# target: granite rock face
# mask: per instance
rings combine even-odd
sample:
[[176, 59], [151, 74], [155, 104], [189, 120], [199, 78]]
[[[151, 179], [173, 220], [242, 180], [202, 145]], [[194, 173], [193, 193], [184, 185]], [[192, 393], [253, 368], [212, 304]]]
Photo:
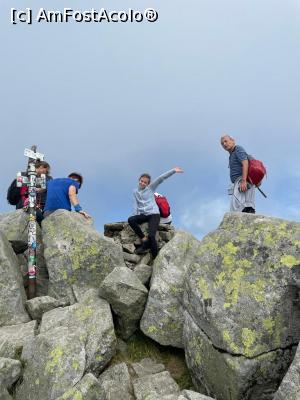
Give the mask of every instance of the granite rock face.
[[67, 391], [61, 396], [57, 400], [103, 400], [103, 391], [97, 378], [93, 374], [89, 373], [84, 375], [82, 379], [72, 388]]
[[188, 268], [195, 258], [195, 252], [199, 245], [199, 241], [189, 234], [185, 232], [177, 231], [172, 240], [166, 244], [155, 259], [151, 281], [151, 285], [145, 310], [141, 322], [141, 330], [148, 336], [163, 345], [169, 345], [182, 348], [183, 344], [182, 338], [184, 321], [183, 315], [182, 300], [185, 276]]
[[70, 300], [74, 300], [71, 288], [73, 284], [86, 287], [99, 287], [104, 278], [116, 267], [124, 266], [124, 262], [121, 247], [117, 245], [110, 239], [106, 237], [94, 230], [89, 221], [85, 219], [82, 215], [64, 210], [58, 210], [43, 220], [42, 224], [45, 249], [44, 253], [49, 273], [49, 295], [56, 298], [69, 296]]
[[101, 387], [104, 393], [103, 400], [120, 400], [118, 399], [127, 400], [135, 400], [135, 397], [133, 395], [133, 388], [129, 371], [127, 366], [124, 362], [110, 367], [104, 372], [100, 375], [99, 382]]
[[0, 231], [0, 326], [11, 325], [28, 322], [30, 319], [25, 309], [25, 305], [26, 297], [21, 274], [19, 269], [17, 257], [14, 252], [11, 245], [2, 231]]
[[185, 282], [184, 297], [185, 320], [184, 331], [184, 344], [187, 362], [197, 387], [204, 386], [209, 393], [225, 400], [242, 400], [271, 399], [293, 357], [300, 335], [300, 310], [298, 305], [300, 274], [300, 224], [279, 219], [240, 213], [227, 213], [219, 229], [205, 237], [199, 245], [194, 261], [189, 267]]
[[30, 322], [22, 324], [0, 327], [0, 357], [16, 359], [20, 358], [23, 348], [26, 343], [34, 338], [37, 326], [37, 321], [30, 321]]
[[21, 359], [25, 366], [23, 380], [16, 392], [16, 400], [55, 400], [61, 396], [68, 397], [72, 390], [79, 391], [85, 386], [84, 382], [80, 385], [79, 383], [87, 373], [99, 374], [115, 354], [116, 341], [111, 313], [108, 303], [104, 299], [96, 298], [93, 291], [85, 296], [81, 302], [68, 307], [54, 309], [43, 314], [39, 334], [24, 346]]
[[142, 315], [147, 297], [148, 291], [135, 274], [128, 267], [123, 267], [119, 268], [116, 268], [105, 278], [100, 287], [99, 294], [108, 301], [116, 315], [118, 316], [118, 328], [121, 335], [125, 339], [130, 337], [135, 332], [138, 327], [140, 319]]
[[21, 363], [20, 361], [7, 358], [4, 358], [0, 357], [0, 386], [4, 386], [4, 387], [9, 389], [18, 379], [20, 377], [22, 368]]

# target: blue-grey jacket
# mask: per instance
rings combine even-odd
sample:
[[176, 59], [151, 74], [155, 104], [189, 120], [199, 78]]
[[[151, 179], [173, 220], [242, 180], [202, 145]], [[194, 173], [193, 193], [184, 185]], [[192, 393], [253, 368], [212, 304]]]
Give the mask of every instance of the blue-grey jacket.
[[157, 205], [155, 200], [154, 193], [159, 184], [160, 184], [166, 179], [171, 176], [175, 173], [175, 169], [171, 169], [173, 170], [168, 171], [161, 175], [157, 178], [144, 189], [140, 189], [139, 187], [133, 191], [134, 204], [133, 205], [133, 215], [137, 215], [142, 214], [146, 215], [155, 214], [160, 214], [159, 209]]

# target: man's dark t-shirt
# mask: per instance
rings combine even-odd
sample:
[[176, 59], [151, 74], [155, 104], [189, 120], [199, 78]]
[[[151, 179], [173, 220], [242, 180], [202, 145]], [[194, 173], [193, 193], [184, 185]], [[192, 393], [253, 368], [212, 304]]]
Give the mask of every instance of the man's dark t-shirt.
[[230, 178], [232, 183], [234, 183], [235, 182], [237, 178], [242, 176], [242, 161], [246, 160], [248, 159], [248, 155], [242, 146], [236, 145], [234, 149], [230, 154], [229, 158]]

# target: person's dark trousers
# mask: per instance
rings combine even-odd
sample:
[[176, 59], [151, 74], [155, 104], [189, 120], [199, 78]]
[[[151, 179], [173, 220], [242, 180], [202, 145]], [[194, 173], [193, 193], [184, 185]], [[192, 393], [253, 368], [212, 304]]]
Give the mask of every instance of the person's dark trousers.
[[[157, 243], [155, 238], [158, 227], [160, 220], [160, 214], [153, 214], [149, 215], [139, 214], [141, 215], [137, 215], [130, 217], [129, 216], [128, 222], [130, 226], [138, 236], [139, 238], [143, 239], [145, 235], [143, 233], [139, 225], [143, 223], [148, 222], [148, 234], [149, 246], [152, 254], [154, 258], [155, 258], [158, 252]], [[144, 247], [145, 243], [143, 243]]]
[[255, 214], [255, 209], [251, 207], [246, 207], [241, 211], [245, 213], [250, 213]]

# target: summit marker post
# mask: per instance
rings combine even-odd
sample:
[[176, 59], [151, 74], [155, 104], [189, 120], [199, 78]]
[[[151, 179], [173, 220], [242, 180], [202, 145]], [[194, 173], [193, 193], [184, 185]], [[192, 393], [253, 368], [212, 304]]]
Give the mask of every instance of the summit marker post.
[[46, 189], [46, 176], [44, 175], [38, 178], [36, 172], [36, 161], [38, 160], [43, 161], [44, 155], [36, 152], [37, 146], [33, 145], [30, 149], [25, 148], [24, 154], [28, 159], [27, 173], [25, 176], [20, 173], [17, 174], [17, 186], [19, 187], [28, 186], [28, 204], [24, 208], [29, 212], [28, 235], [28, 276], [29, 280], [28, 293], [28, 298], [31, 299], [35, 297], [36, 293], [36, 281], [37, 263], [36, 259], [37, 249], [36, 226], [36, 196], [37, 182], [42, 189]]

